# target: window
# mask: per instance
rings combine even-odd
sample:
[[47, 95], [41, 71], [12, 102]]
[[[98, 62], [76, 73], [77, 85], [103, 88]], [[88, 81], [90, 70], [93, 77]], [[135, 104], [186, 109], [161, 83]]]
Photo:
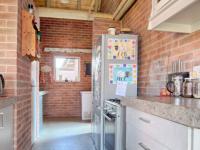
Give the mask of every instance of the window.
[[56, 81], [67, 82], [76, 82], [80, 81], [80, 59], [76, 57], [73, 58], [69, 57], [71, 58], [60, 57], [56, 57], [55, 60], [55, 69]]

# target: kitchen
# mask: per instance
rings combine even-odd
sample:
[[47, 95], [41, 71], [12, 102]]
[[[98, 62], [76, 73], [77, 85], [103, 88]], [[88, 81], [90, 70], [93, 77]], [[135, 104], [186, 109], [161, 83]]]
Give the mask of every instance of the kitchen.
[[[121, 105], [126, 106], [126, 122], [126, 127], [120, 127], [121, 131], [126, 128], [126, 141], [120, 140], [117, 141], [126, 142], [126, 150], [143, 149], [147, 149], [196, 150], [200, 149], [199, 114], [200, 112], [198, 96], [193, 95], [198, 98], [180, 98], [180, 86], [184, 78], [179, 74], [170, 78], [170, 74], [180, 72], [190, 72], [190, 78], [197, 78], [199, 74], [200, 37], [199, 26], [199, 0], [193, 0], [188, 1], [178, 0], [156, 0], [148, 1], [144, 0], [130, 1], [120, 0], [112, 1], [108, 0], [96, 1], [89, 1], [89, 6], [81, 11], [77, 2], [76, 6], [72, 8], [66, 4], [61, 5], [57, 4], [57, 8], [53, 8], [55, 4], [47, 2], [38, 4], [37, 1], [25, 0], [20, 1], [14, 0], [2, 0], [0, 3], [1, 16], [0, 14], [1, 39], [0, 54], [0, 74], [2, 74], [5, 80], [4, 97], [0, 98], [0, 110], [4, 107], [10, 106], [6, 111], [13, 115], [9, 118], [10, 132], [6, 132], [6, 136], [0, 134], [0, 144], [5, 143], [10, 146], [8, 149], [29, 150], [32, 146], [32, 97], [31, 74], [31, 58], [21, 54], [24, 46], [22, 35], [23, 29], [30, 29], [28, 28], [22, 28], [24, 19], [22, 19], [22, 10], [29, 12], [38, 7], [44, 7], [34, 14], [36, 25], [40, 31], [37, 40], [40, 50], [40, 90], [49, 92], [44, 96], [43, 111], [44, 115], [51, 117], [66, 117], [81, 118], [81, 91], [88, 91], [92, 90], [92, 76], [86, 75], [85, 64], [91, 62], [92, 56], [92, 52], [96, 50], [96, 46], [99, 37], [103, 34], [107, 34], [110, 27], [116, 28], [116, 34], [124, 33], [138, 37], [135, 49], [138, 49], [138, 57], [135, 62], [120, 60], [109, 60], [110, 64], [121, 63], [133, 63], [138, 64], [138, 73], [137, 88], [134, 88], [129, 85], [122, 84], [120, 89], [127, 87], [127, 91], [125, 90], [118, 90], [118, 94], [133, 94], [137, 91], [138, 98], [121, 97], [111, 95], [108, 99], [117, 97], [123, 100]], [[74, 78], [78, 83], [70, 83], [67, 79], [67, 83], [55, 82], [54, 65], [54, 60], [55, 56], [67, 56], [71, 58], [80, 58], [80, 78]], [[102, 126], [96, 129], [100, 131], [95, 140], [96, 133], [92, 135], [96, 148], [103, 150], [105, 146], [103, 132], [104, 128], [102, 119], [98, 124]], [[170, 82], [169, 90], [172, 90], [172, 95], [167, 91], [166, 84]], [[116, 90], [117, 84], [111, 85], [113, 94]], [[191, 85], [190, 79], [186, 79], [188, 83], [184, 85]], [[104, 118], [102, 108], [100, 117]], [[56, 149], [68, 149], [61, 146]], [[110, 87], [110, 83], [105, 82], [106, 86]], [[108, 73], [105, 81], [109, 79]], [[68, 6], [65, 8], [59, 9], [63, 6]], [[125, 139], [123, 135], [118, 137]], [[192, 96], [190, 91], [187, 95]], [[58, 76], [58, 79], [65, 80]], [[111, 148], [115, 145], [111, 143]], [[32, 45], [27, 38], [28, 43]], [[177, 83], [174, 87], [173, 83]], [[92, 129], [94, 131], [93, 122]]]

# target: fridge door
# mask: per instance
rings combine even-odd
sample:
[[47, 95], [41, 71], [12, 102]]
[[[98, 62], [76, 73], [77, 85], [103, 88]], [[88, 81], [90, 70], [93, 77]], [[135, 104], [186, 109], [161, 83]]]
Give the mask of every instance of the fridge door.
[[[123, 97], [116, 95], [116, 92], [117, 82], [115, 79], [115, 83], [110, 83], [110, 78], [113, 77], [113, 80], [116, 74], [120, 72], [121, 71], [117, 72], [117, 68], [116, 70], [114, 68], [114, 67], [119, 66], [129, 66], [130, 64], [130, 67], [129, 69], [135, 68], [134, 69], [135, 75], [134, 80], [135, 82], [127, 85], [127, 87], [126, 96], [129, 97], [137, 96], [137, 78], [138, 54], [138, 36], [136, 35], [132, 35], [123, 34], [115, 36], [111, 35], [104, 35], [104, 54], [104, 75], [105, 73], [104, 80], [104, 88], [103, 86], [104, 99], [117, 98], [121, 99]], [[125, 49], [124, 53], [126, 50], [126, 46], [124, 41], [134, 42], [135, 43], [131, 46], [128, 46], [127, 49], [129, 49], [134, 52], [134, 57], [130, 59], [121, 59], [120, 57], [122, 53], [123, 50]], [[109, 57], [113, 56], [109, 54], [108, 48], [110, 45], [113, 45], [113, 42], [116, 48], [117, 46], [118, 52], [120, 49], [120, 53], [115, 53], [117, 54], [119, 58], [112, 59]], [[127, 74], [129, 74], [129, 76], [133, 76], [133, 74], [131, 71]], [[111, 40], [112, 40], [112, 44], [109, 42], [107, 42]], [[119, 67], [122, 72], [123, 75], [123, 70]], [[126, 72], [128, 70], [124, 69], [125, 70], [124, 72]], [[133, 65], [136, 67], [132, 67], [131, 65]], [[112, 70], [114, 70], [116, 71], [113, 71], [112, 73]], [[114, 69], [109, 69], [112, 68]]]
[[96, 149], [98, 150], [102, 150], [103, 140], [103, 133], [103, 116], [102, 114], [103, 112], [102, 107], [103, 109], [102, 92], [102, 86], [103, 82], [102, 77], [102, 51], [101, 38], [100, 38], [93, 53], [93, 91], [93, 103], [92, 122], [92, 135]]

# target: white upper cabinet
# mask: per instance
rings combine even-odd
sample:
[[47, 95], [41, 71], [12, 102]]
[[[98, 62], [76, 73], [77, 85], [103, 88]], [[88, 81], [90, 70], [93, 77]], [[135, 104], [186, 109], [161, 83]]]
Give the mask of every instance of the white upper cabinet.
[[149, 22], [148, 30], [168, 31], [171, 32], [190, 33], [195, 32], [195, 31], [200, 30], [200, 0], [152, 0], [152, 10]]

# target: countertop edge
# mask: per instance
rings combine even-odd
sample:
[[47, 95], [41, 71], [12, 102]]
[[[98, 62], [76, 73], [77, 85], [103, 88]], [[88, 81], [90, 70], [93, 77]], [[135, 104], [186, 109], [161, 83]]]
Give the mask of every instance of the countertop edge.
[[176, 106], [176, 105], [162, 103], [154, 101], [150, 101], [138, 98], [135, 98], [131, 100], [129, 99], [124, 98], [122, 102], [122, 105], [127, 107], [131, 107], [143, 112], [151, 114], [159, 117], [165, 119], [181, 124], [188, 127], [200, 129], [200, 110], [195, 109], [191, 109], [180, 106]]

